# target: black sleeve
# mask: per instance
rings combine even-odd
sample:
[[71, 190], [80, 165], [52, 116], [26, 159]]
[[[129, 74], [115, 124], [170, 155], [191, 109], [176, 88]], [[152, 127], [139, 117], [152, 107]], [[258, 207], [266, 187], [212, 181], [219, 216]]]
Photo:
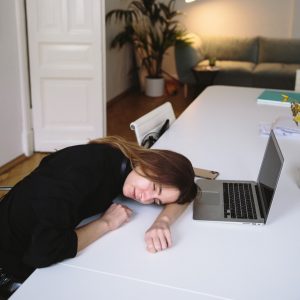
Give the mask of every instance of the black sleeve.
[[76, 203], [80, 203], [80, 199], [75, 199], [79, 197], [75, 190], [73, 189], [65, 182], [54, 183], [54, 179], [45, 178], [41, 176], [36, 181], [38, 192], [37, 200], [33, 207], [37, 222], [35, 227], [31, 235], [31, 239], [24, 255], [23, 262], [28, 265], [35, 267], [45, 267], [68, 258], [76, 256], [77, 250], [77, 236], [75, 230], [78, 209]]
[[23, 260], [24, 264], [37, 268], [46, 267], [52, 264], [63, 260], [67, 258], [71, 258], [76, 256], [77, 252], [77, 235], [73, 229], [63, 228], [47, 227], [40, 224], [34, 231], [32, 237], [31, 244], [25, 254]]

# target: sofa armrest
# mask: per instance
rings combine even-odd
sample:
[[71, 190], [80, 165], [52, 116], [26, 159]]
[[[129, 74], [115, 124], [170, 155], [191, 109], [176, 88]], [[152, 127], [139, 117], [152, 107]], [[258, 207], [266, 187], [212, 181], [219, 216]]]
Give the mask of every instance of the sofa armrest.
[[196, 82], [192, 69], [199, 62], [203, 59], [199, 51], [196, 47], [190, 45], [188, 46], [176, 46], [175, 49], [175, 58], [177, 74], [180, 82], [184, 83], [185, 84], [196, 84]]

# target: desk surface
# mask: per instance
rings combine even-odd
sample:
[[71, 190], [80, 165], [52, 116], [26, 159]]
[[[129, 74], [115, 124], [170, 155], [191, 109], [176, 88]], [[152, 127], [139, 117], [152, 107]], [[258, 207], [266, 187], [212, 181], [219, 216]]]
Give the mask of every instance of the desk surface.
[[[12, 299], [25, 299], [29, 294], [31, 299], [40, 299], [42, 294], [54, 299], [64, 299], [63, 295], [72, 294], [72, 299], [82, 299], [82, 295], [87, 292], [85, 299], [93, 299], [100, 295], [107, 295], [104, 299], [139, 299], [145, 297], [160, 299], [167, 296], [177, 299], [281, 299], [299, 299], [300, 293], [299, 281], [300, 275], [300, 241], [298, 233], [300, 226], [300, 190], [297, 184], [297, 171], [300, 167], [299, 153], [300, 139], [279, 137], [278, 140], [285, 159], [283, 170], [266, 226], [241, 225], [193, 221], [191, 205], [172, 227], [174, 245], [171, 249], [155, 254], [146, 253], [144, 241], [144, 233], [159, 212], [160, 208], [140, 205], [132, 201], [126, 203], [136, 212], [133, 220], [121, 228], [105, 236], [83, 251], [76, 257], [46, 269], [37, 270], [12, 297]], [[277, 116], [286, 116], [290, 114], [289, 108], [260, 105], [256, 105], [256, 98], [261, 93], [261, 89], [215, 86], [207, 89], [193, 102], [156, 144], [156, 148], [168, 148], [179, 152], [190, 158], [194, 166], [218, 170], [221, 178], [256, 180], [268, 137], [259, 136], [259, 122], [272, 122]], [[42, 288], [37, 289], [38, 283]]]

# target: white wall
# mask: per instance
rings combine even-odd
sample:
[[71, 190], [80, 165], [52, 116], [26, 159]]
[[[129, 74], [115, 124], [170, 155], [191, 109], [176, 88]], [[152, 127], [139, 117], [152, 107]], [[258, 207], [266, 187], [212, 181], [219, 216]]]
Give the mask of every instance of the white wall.
[[[128, 47], [124, 47], [121, 49], [110, 49], [110, 44], [113, 38], [117, 33], [121, 31], [122, 27], [112, 22], [106, 25], [106, 52], [107, 60], [106, 58], [107, 92], [107, 101], [108, 101], [119, 95], [123, 92], [130, 88], [132, 83], [131, 77], [132, 61], [132, 50]], [[114, 9], [119, 9], [126, 8], [131, 1], [127, 0], [105, 0], [105, 9], [106, 13]]]
[[15, 158], [23, 153], [22, 138], [22, 127], [21, 96], [20, 71], [18, 61], [17, 29], [16, 22], [16, 15], [15, 2], [11, 0], [1, 0], [0, 3], [0, 81], [0, 166]]
[[293, 10], [293, 16], [292, 29], [291, 36], [296, 38], [300, 38], [300, 0], [294, 0], [294, 7], [292, 8]]
[[[299, 26], [294, 28], [296, 21], [299, 25], [299, 0], [222, 0], [200, 0], [187, 4], [183, 1], [177, 1], [177, 8], [186, 14], [182, 18], [183, 22], [188, 30], [198, 34], [212, 35], [247, 36], [254, 36], [258, 35], [262, 36], [284, 38], [299, 36], [300, 29]], [[294, 8], [297, 1], [298, 5], [298, 12]]]

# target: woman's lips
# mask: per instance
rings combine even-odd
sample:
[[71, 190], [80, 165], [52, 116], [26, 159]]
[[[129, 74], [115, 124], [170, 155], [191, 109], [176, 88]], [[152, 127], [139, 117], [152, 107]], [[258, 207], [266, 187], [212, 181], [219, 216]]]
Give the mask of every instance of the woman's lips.
[[132, 196], [134, 200], [137, 200], [136, 195], [136, 191], [134, 186], [133, 188], [133, 195]]
[[134, 186], [133, 191], [133, 199], [139, 202], [140, 202], [140, 197], [137, 196], [137, 192]]

